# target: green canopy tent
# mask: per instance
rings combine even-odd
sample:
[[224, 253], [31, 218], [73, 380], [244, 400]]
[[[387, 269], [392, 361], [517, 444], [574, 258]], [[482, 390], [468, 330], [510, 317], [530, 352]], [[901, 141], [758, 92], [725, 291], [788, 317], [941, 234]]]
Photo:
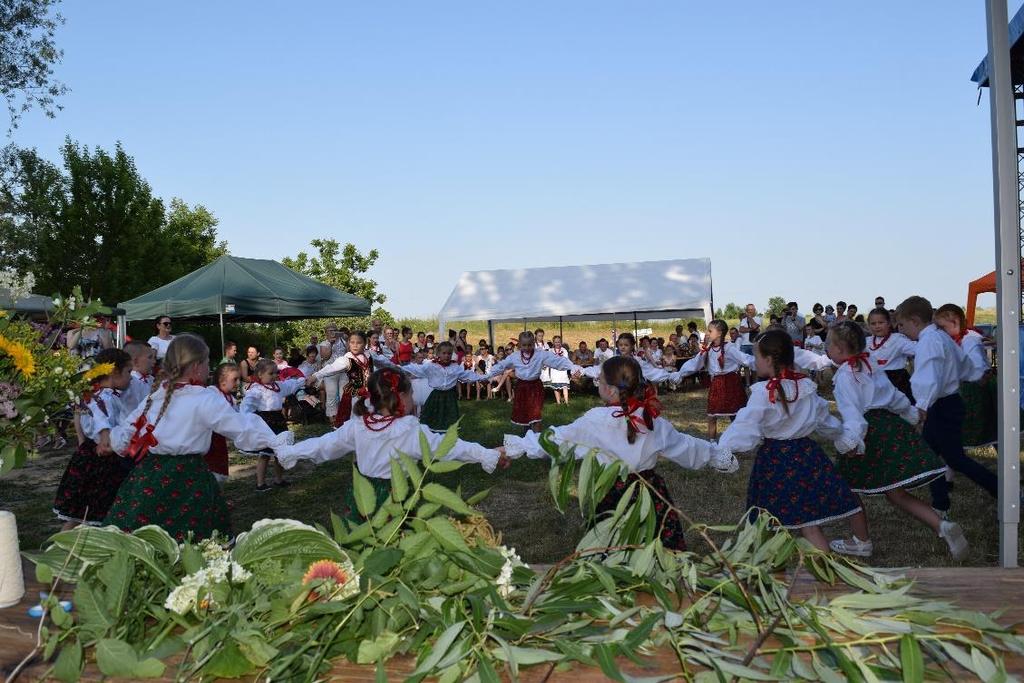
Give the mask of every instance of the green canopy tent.
[[266, 322], [313, 318], [369, 316], [371, 309], [369, 301], [333, 288], [296, 272], [273, 260], [253, 259], [225, 255], [187, 275], [145, 294], [119, 304], [124, 311], [118, 330], [124, 330], [124, 322], [152, 318], [163, 315], [196, 321], [219, 322], [223, 344], [225, 318], [231, 322]]

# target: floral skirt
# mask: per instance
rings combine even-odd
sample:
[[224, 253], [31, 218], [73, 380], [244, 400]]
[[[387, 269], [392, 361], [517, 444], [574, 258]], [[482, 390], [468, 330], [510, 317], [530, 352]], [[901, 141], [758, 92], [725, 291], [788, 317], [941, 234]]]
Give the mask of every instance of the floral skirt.
[[790, 440], [766, 439], [758, 450], [748, 484], [747, 507], [764, 509], [778, 519], [784, 527], [791, 529], [813, 526], [850, 516], [861, 510], [860, 503], [819, 445], [809, 437]]
[[190, 533], [195, 541], [208, 538], [216, 531], [228, 538], [231, 534], [230, 513], [219, 487], [202, 454], [190, 455], [163, 455], [150, 453], [135, 468], [122, 485], [104, 523], [115, 525], [128, 532], [149, 524], [158, 525], [181, 543]]
[[994, 373], [987, 373], [982, 379], [976, 382], [965, 382], [961, 384], [960, 393], [965, 409], [965, 414], [963, 422], [963, 442], [965, 446], [978, 446], [990, 444], [997, 440], [997, 381]]
[[[630, 473], [625, 481], [617, 480], [607, 495], [596, 505], [597, 514], [614, 511], [628, 488], [633, 482], [643, 479], [666, 500], [672, 502], [671, 497], [664, 479], [652, 469], [636, 473]], [[657, 496], [652, 494], [651, 497], [661, 530], [660, 537], [665, 548], [681, 551], [686, 550], [683, 526], [677, 512], [668, 508], [666, 504]], [[633, 493], [635, 498], [640, 487]]]
[[864, 440], [865, 452], [861, 454], [840, 455], [837, 464], [839, 472], [854, 492], [870, 495], [878, 495], [897, 488], [910, 489], [926, 484], [945, 474], [946, 465], [911, 425], [897, 415], [887, 410], [869, 410], [866, 415], [868, 427]]
[[707, 412], [708, 416], [733, 416], [746, 406], [747, 400], [747, 394], [741, 377], [738, 372], [733, 372], [712, 376], [708, 396], [708, 405]]
[[[350, 487], [345, 495], [344, 506], [342, 512], [345, 520], [355, 524], [361, 524], [367, 520], [359, 513], [354, 494], [354, 487]], [[390, 479], [371, 477], [364, 477], [370, 482], [373, 488], [376, 500], [376, 504], [375, 509], [377, 509], [389, 499], [391, 492], [391, 483]]]
[[420, 413], [420, 422], [426, 425], [432, 430], [438, 432], [444, 432], [459, 419], [460, 415], [457, 394], [457, 389], [454, 387], [448, 390], [432, 390], [424, 403]]
[[542, 409], [544, 398], [544, 390], [543, 383], [539, 379], [535, 380], [517, 380], [515, 387], [511, 420], [516, 425], [527, 426], [542, 420]]
[[100, 524], [113, 503], [119, 488], [131, 470], [132, 461], [113, 454], [105, 456], [96, 454], [96, 443], [87, 439], [73, 454], [63, 474], [56, 492], [53, 510], [60, 520], [95, 525]]
[[909, 372], [905, 369], [898, 369], [896, 370], [889, 370], [885, 371], [887, 376], [896, 389], [908, 397], [911, 403], [915, 403], [911, 387]]

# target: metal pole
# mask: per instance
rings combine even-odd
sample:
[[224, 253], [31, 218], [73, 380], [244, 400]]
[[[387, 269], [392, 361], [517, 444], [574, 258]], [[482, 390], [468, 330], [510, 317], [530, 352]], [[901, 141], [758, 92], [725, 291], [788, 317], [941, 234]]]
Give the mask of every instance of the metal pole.
[[[561, 315], [559, 318], [559, 338], [563, 337], [563, 319]], [[563, 343], [564, 345], [564, 339], [562, 339]]]
[[1007, 1], [1003, 0], [986, 0], [986, 7], [992, 147], [997, 287], [997, 348], [999, 352], [998, 385], [998, 429], [1000, 566], [1016, 568], [1018, 551], [1018, 526], [1020, 514], [1019, 430], [1020, 400], [1019, 354], [1020, 268], [1020, 229], [1017, 202], [1017, 184], [1015, 116], [1009, 54]]
[[219, 314], [220, 335], [221, 341], [221, 349], [222, 357], [225, 350], [225, 340], [224, 327], [223, 314], [222, 310]]
[[634, 329], [634, 336], [635, 338], [638, 334], [638, 327], [637, 316], [636, 312], [633, 313]]
[[495, 347], [495, 340], [494, 325], [492, 320], [487, 321], [489, 342], [492, 351]]

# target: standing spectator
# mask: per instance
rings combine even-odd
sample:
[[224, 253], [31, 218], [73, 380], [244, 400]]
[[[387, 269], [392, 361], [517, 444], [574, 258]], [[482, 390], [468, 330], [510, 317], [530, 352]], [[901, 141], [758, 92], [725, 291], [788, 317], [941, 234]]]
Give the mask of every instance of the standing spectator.
[[885, 308], [885, 300], [883, 296], [876, 296], [874, 302], [874, 306], [877, 310], [877, 308]]
[[832, 327], [847, 320], [847, 304], [843, 301], [837, 301], [835, 308], [835, 318], [832, 322]]
[[237, 364], [236, 358], [237, 352], [237, 345], [234, 341], [230, 341], [225, 342], [224, 349], [224, 356], [217, 365], [230, 364]]
[[414, 345], [412, 341], [412, 329], [407, 326], [402, 326], [401, 331], [402, 340], [397, 345], [396, 359], [400, 366], [408, 365], [412, 362], [414, 351]]
[[240, 373], [243, 383], [250, 383], [256, 380], [256, 367], [260, 357], [257, 347], [253, 346], [248, 346], [246, 357], [239, 365]]
[[379, 318], [372, 318], [370, 324], [370, 331], [377, 334], [379, 337], [383, 332], [383, 327], [382, 323]]
[[825, 306], [825, 310], [824, 319], [828, 327], [834, 326], [836, 319], [835, 308], [830, 304]]
[[859, 310], [857, 306], [851, 303], [847, 308], [846, 316], [847, 320], [855, 320]]
[[[569, 385], [570, 381], [569, 372], [563, 369], [551, 368], [549, 376], [549, 380], [555, 396], [556, 404], [564, 403], [569, 404]], [[557, 356], [570, 360], [570, 353], [568, 349], [562, 346], [562, 337], [556, 334], [552, 339], [552, 345], [551, 352]]]
[[760, 333], [763, 320], [762, 316], [758, 315], [757, 310], [754, 304], [751, 303], [746, 305], [743, 318], [739, 321], [738, 331], [740, 335], [740, 348], [743, 353], [752, 354], [753, 350], [753, 345]]
[[170, 316], [159, 316], [155, 321], [156, 335], [150, 337], [147, 343], [156, 351], [157, 358], [158, 362], [162, 362], [165, 357], [169, 346], [174, 337], [171, 333], [172, 323]]
[[[812, 309], [813, 316], [810, 321], [809, 324], [815, 334], [819, 336], [822, 341], [824, 341], [827, 333], [829, 323], [825, 315], [825, 310], [820, 303], [815, 303]], [[806, 343], [804, 348], [807, 348]]]
[[784, 310], [782, 320], [782, 324], [785, 329], [795, 344], [802, 342], [805, 323], [804, 317], [799, 312], [797, 302], [789, 302]]
[[420, 353], [424, 353], [428, 350], [427, 343], [426, 333], [423, 331], [418, 331], [416, 341], [414, 344], [413, 349], [414, 354]]

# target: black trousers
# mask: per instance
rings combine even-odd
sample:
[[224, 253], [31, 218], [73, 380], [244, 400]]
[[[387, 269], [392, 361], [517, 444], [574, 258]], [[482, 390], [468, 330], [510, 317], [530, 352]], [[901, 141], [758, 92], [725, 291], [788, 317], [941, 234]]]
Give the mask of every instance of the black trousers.
[[[929, 445], [945, 462], [951, 469], [962, 474], [987, 491], [993, 498], [997, 497], [997, 476], [985, 466], [966, 455], [964, 451], [962, 433], [965, 410], [960, 394], [952, 394], [936, 401], [928, 410], [922, 436]], [[950, 505], [947, 482], [943, 476], [930, 483], [933, 507], [941, 511], [949, 511]]]

